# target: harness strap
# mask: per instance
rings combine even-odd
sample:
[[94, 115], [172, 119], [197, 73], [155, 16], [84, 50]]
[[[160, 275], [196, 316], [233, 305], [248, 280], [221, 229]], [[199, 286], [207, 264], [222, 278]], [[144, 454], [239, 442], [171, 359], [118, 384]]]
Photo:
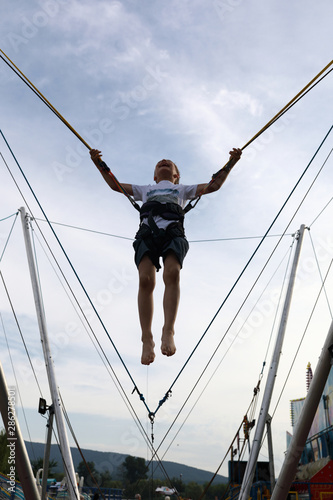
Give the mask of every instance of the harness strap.
[[156, 223], [154, 219], [155, 216], [159, 216], [168, 221], [172, 221], [172, 225], [174, 228], [176, 224], [179, 229], [180, 229], [182, 234], [185, 235], [183, 223], [184, 219], [185, 212], [178, 204], [170, 202], [163, 203], [156, 201], [150, 201], [143, 204], [140, 210], [140, 220], [142, 225], [144, 219], [148, 219], [148, 224], [150, 229], [154, 236], [158, 237], [165, 234], [165, 230], [159, 228]]
[[159, 216], [166, 220], [177, 221], [183, 222], [185, 213], [181, 206], [176, 203], [169, 202], [163, 203], [156, 201], [150, 201], [143, 204], [140, 210], [140, 218], [141, 222], [144, 218], [151, 216]]

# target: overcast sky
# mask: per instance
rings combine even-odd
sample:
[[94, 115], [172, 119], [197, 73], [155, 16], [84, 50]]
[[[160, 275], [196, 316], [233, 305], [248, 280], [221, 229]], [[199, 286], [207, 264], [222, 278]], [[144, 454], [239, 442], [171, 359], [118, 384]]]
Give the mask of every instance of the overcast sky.
[[[206, 334], [202, 336], [325, 137], [332, 124], [332, 75], [328, 75], [268, 130], [243, 151], [243, 156], [219, 192], [202, 199], [186, 219], [186, 233], [191, 245], [181, 275], [181, 301], [176, 327], [177, 355], [167, 359], [158, 351], [162, 324], [162, 273], [158, 274], [153, 331], [157, 346], [156, 360], [149, 368], [140, 365], [141, 345], [136, 301], [138, 283], [131, 242], [138, 226], [138, 215], [125, 197], [110, 190], [90, 160], [88, 149], [1, 59], [0, 127], [26, 178], [24, 178], [2, 136], [0, 140], [1, 255], [6, 244], [18, 209], [23, 205], [34, 218], [34, 239], [47, 322], [58, 383], [80, 447], [118, 452], [150, 458], [149, 449], [105, 365], [106, 361], [64, 281], [71, 287], [144, 430], [152, 434], [146, 408], [134, 390], [130, 374], [152, 412], [174, 382], [171, 396], [157, 412], [154, 427], [155, 445], [160, 457], [215, 472], [224, 456], [252, 400], [253, 390], [262, 374], [259, 409], [273, 348], [285, 286], [284, 278], [294, 251], [293, 236], [303, 223], [312, 229], [305, 233], [297, 283], [270, 410], [277, 473], [281, 467], [286, 447], [286, 430], [290, 431], [290, 400], [306, 396], [305, 372], [308, 361], [315, 367], [332, 318], [327, 301], [332, 300], [333, 286], [331, 275], [310, 322], [310, 314], [333, 255], [331, 190], [332, 180], [331, 138], [330, 134]], [[97, 147], [120, 181], [141, 184], [153, 182], [154, 165], [162, 158], [170, 158], [179, 166], [183, 184], [209, 182], [211, 175], [227, 162], [231, 147], [242, 147], [331, 61], [333, 4], [328, 0], [298, 2], [222, 0], [162, 1], [98, 1], [53, 0], [4, 2], [1, 6], [1, 49], [91, 147]], [[44, 397], [50, 400], [19, 215], [1, 261], [2, 274]], [[16, 383], [9, 355], [10, 351], [26, 415], [18, 404], [18, 414], [24, 438], [44, 442], [46, 422], [36, 411], [40, 394], [4, 287], [1, 283], [1, 359], [9, 386]], [[73, 268], [95, 306], [119, 354], [114, 349], [73, 272]], [[67, 257], [45, 221], [44, 213], [50, 221]], [[265, 442], [259, 460], [267, 460], [267, 446]], [[185, 364], [201, 337], [201, 341], [183, 370]], [[254, 290], [246, 297], [262, 271]], [[226, 462], [220, 472], [227, 476]]]

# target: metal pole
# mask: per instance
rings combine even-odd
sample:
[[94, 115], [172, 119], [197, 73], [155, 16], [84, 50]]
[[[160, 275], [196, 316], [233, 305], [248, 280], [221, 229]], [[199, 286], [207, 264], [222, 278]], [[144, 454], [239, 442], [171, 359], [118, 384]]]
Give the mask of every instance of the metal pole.
[[48, 473], [51, 442], [53, 427], [54, 413], [52, 404], [49, 408], [49, 416], [47, 426], [48, 427], [47, 438], [46, 444], [44, 452], [43, 468], [42, 481], [42, 489], [41, 500], [46, 500], [47, 486]]
[[8, 389], [2, 366], [0, 361], [0, 409], [7, 436], [7, 446], [10, 451], [8, 462], [10, 466], [10, 488], [15, 488], [15, 472], [16, 470], [21, 484], [25, 498], [33, 500], [40, 500], [40, 498], [28, 455], [26, 449], [25, 445], [16, 416], [15, 408], [16, 396], [14, 391]]
[[262, 405], [259, 416], [250, 456], [246, 467], [242, 484], [239, 496], [239, 500], [248, 500], [256, 467], [256, 465], [260, 449], [265, 426], [275, 382], [279, 362], [285, 333], [290, 306], [300, 252], [304, 234], [305, 226], [301, 225], [298, 235], [298, 239], [293, 262], [288, 286], [277, 337], [277, 338], [264, 393]]
[[332, 365], [333, 345], [333, 321], [332, 321], [315, 373], [312, 380], [298, 421], [279, 476], [272, 496], [270, 500], [282, 500], [286, 499], [292, 482], [294, 479], [299, 461], [303, 450], [325, 386]]
[[67, 479], [69, 498], [72, 500], [79, 500], [79, 494], [76, 479], [75, 472], [66, 431], [59, 392], [56, 381], [54, 366], [49, 344], [46, 322], [37, 275], [35, 263], [33, 256], [30, 232], [30, 218], [26, 213], [25, 208], [21, 206], [20, 210], [24, 236], [30, 273], [36, 310], [44, 356], [47, 372], [51, 395], [55, 416], [64, 466]]
[[268, 447], [269, 461], [270, 481], [271, 489], [271, 493], [273, 492], [275, 484], [275, 473], [274, 464], [273, 445], [272, 438], [271, 423], [272, 419], [270, 415], [267, 415], [266, 425], [267, 431], [267, 439]]

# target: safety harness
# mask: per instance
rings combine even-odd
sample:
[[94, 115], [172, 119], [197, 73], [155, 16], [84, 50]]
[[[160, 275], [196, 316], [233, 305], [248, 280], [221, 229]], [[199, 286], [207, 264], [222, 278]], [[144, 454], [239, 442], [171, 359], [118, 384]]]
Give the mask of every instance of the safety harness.
[[[185, 238], [184, 223], [184, 218], [186, 213], [194, 208], [206, 190], [215, 180], [222, 171], [229, 173], [232, 168], [232, 160], [230, 159], [225, 166], [213, 175], [211, 180], [203, 189], [194, 201], [193, 206], [190, 201], [184, 209], [176, 203], [170, 202], [163, 203], [156, 201], [150, 201], [146, 202], [140, 207], [117, 180], [105, 162], [100, 159], [98, 163], [100, 170], [107, 172], [113, 179], [120, 191], [124, 193], [132, 204], [140, 213], [140, 226], [135, 236], [136, 242], [143, 239], [150, 252], [150, 257], [157, 270], [160, 270], [159, 258], [163, 253], [173, 239], [177, 237]], [[154, 219], [157, 215], [171, 223], [165, 229], [159, 228]]]
[[158, 235], [160, 230], [156, 224], [154, 220], [154, 216], [159, 216], [164, 219], [169, 221], [173, 221], [177, 226], [184, 234], [184, 219], [185, 213], [181, 206], [176, 203], [169, 202], [163, 203], [156, 201], [149, 201], [144, 203], [141, 207], [140, 212], [140, 221], [142, 226], [144, 219], [148, 219], [148, 224], [150, 228], [154, 234]]
[[[185, 213], [183, 209], [176, 203], [169, 202], [163, 203], [156, 201], [148, 201], [141, 206], [140, 213], [140, 226], [135, 238], [137, 240], [143, 239], [150, 251], [150, 256], [158, 272], [161, 267], [159, 263], [159, 256], [163, 253], [163, 249], [167, 247], [172, 239], [176, 237], [185, 237], [184, 224], [184, 217]], [[170, 222], [166, 229], [162, 229], [158, 227], [154, 219], [157, 215]]]

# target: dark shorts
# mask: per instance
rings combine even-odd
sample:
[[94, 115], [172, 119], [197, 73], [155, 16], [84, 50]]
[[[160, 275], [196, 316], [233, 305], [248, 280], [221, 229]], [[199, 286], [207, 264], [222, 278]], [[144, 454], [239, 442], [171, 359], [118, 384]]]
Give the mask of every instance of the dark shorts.
[[144, 238], [137, 237], [133, 243], [133, 245], [135, 252], [135, 262], [137, 267], [145, 255], [148, 255], [158, 271], [160, 268], [159, 260], [161, 256], [164, 263], [166, 255], [171, 251], [175, 254], [182, 269], [183, 262], [189, 248], [188, 242], [186, 238], [181, 236], [169, 237], [160, 239], [152, 236]]

